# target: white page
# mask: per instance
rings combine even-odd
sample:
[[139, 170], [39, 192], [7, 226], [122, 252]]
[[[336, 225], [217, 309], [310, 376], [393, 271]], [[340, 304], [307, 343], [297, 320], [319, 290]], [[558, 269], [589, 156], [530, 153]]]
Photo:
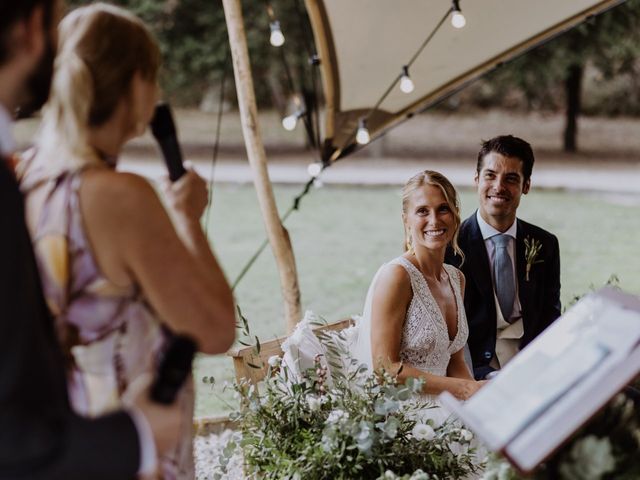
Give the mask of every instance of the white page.
[[580, 383], [592, 384], [592, 380], [611, 371], [612, 366], [623, 360], [640, 341], [640, 312], [636, 311], [637, 299], [629, 300], [625, 294], [607, 289], [584, 298], [557, 321], [522, 352], [493, 380], [456, 411], [464, 421], [466, 411], [480, 436], [488, 440], [492, 448], [501, 449], [552, 407], [561, 408], [563, 397], [579, 398]]

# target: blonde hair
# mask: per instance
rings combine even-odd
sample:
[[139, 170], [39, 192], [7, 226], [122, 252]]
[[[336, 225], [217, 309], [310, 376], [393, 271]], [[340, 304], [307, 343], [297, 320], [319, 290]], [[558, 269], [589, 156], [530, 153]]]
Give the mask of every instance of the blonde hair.
[[[441, 173], [429, 170], [425, 170], [413, 176], [407, 181], [402, 190], [402, 211], [403, 215], [407, 214], [409, 203], [409, 198], [412, 192], [421, 187], [428, 185], [438, 187], [442, 192], [446, 202], [454, 215], [455, 223], [455, 229], [451, 244], [455, 254], [459, 255], [464, 262], [464, 254], [460, 248], [458, 242], [458, 235], [461, 222], [459, 197], [455, 189], [449, 180]], [[405, 238], [405, 244], [410, 245], [409, 239]]]
[[97, 3], [74, 10], [64, 18], [59, 27], [59, 46], [50, 98], [45, 109], [37, 143], [39, 152], [53, 170], [74, 170], [90, 164], [95, 164], [101, 161], [88, 143], [89, 128], [100, 126], [111, 117], [121, 99], [130, 94], [132, 80], [138, 72], [145, 81], [155, 82], [161, 62], [160, 50], [151, 33], [140, 19], [122, 8], [102, 3]]

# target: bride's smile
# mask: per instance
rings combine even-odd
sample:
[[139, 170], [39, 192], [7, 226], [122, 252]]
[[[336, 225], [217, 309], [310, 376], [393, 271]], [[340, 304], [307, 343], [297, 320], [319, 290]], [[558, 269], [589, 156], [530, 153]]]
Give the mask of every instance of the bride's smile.
[[451, 207], [441, 188], [434, 185], [427, 184], [415, 189], [409, 196], [407, 212], [403, 216], [408, 239], [413, 249], [424, 247], [430, 250], [434, 249], [439, 250], [445, 248], [451, 241], [456, 228], [456, 221]]
[[440, 229], [436, 230], [426, 230], [424, 231], [425, 235], [432, 237], [434, 237], [441, 236], [445, 234], [447, 230], [445, 229]]

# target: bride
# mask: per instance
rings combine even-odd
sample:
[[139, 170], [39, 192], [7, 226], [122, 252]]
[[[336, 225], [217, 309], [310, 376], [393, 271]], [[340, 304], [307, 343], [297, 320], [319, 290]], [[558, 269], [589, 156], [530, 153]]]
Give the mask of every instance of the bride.
[[353, 355], [372, 370], [384, 369], [390, 372], [399, 372], [398, 379], [401, 383], [410, 377], [424, 379], [423, 394], [433, 397], [446, 390], [459, 399], [466, 400], [478, 390], [484, 382], [474, 380], [465, 362], [463, 351], [468, 335], [468, 327], [463, 303], [465, 279], [461, 271], [452, 266], [444, 264], [445, 251], [450, 244], [459, 255], [457, 236], [460, 223], [459, 204], [456, 191], [447, 178], [437, 172], [427, 170], [412, 177], [403, 188], [402, 211], [407, 249], [403, 255], [383, 265], [376, 274], [369, 289]]

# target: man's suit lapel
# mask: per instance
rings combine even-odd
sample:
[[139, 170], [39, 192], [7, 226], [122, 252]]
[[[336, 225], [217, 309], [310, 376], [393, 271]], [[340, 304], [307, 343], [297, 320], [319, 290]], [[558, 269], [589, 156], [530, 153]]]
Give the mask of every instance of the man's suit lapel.
[[529, 312], [529, 303], [531, 290], [531, 282], [526, 280], [526, 269], [525, 246], [524, 240], [527, 234], [526, 228], [520, 220], [517, 220], [516, 247], [516, 266], [518, 285], [519, 298], [523, 314], [523, 322], [526, 326], [528, 319], [524, 312]]
[[468, 254], [466, 258], [471, 268], [467, 271], [471, 272], [473, 278], [480, 292], [488, 298], [493, 298], [493, 283], [491, 277], [489, 261], [484, 241], [477, 220], [475, 213], [470, 219], [470, 233]]

